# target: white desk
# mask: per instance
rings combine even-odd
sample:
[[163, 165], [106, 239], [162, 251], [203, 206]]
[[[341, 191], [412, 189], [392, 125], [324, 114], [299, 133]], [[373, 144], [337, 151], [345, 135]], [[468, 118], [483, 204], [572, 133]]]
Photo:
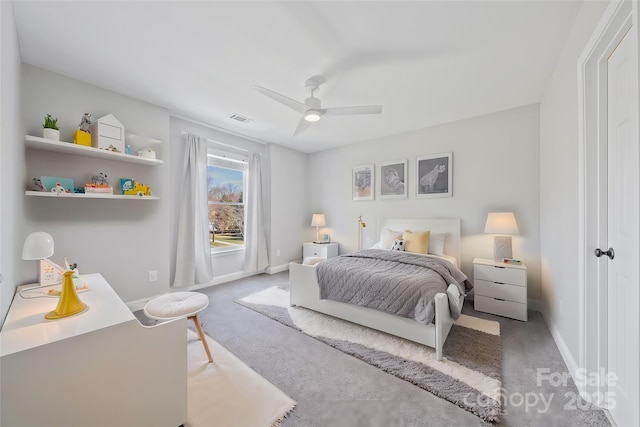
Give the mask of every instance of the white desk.
[[0, 425], [8, 427], [49, 426], [108, 426], [121, 425], [178, 427], [186, 420], [187, 390], [186, 319], [179, 319], [150, 327], [143, 326], [100, 274], [82, 275], [90, 287], [89, 291], [79, 293], [79, 298], [89, 306], [85, 312], [57, 320], [46, 320], [43, 315], [56, 308], [58, 299], [49, 297], [26, 299], [16, 294], [0, 333]]

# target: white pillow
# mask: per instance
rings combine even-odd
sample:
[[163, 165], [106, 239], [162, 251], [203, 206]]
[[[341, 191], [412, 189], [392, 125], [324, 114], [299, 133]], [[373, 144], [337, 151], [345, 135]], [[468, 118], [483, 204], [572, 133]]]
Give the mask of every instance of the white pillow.
[[380, 249], [390, 250], [394, 244], [395, 240], [400, 240], [402, 238], [403, 231], [396, 231], [389, 229], [385, 229], [381, 231], [379, 243], [380, 245]]
[[431, 233], [429, 241], [428, 253], [441, 256], [444, 255], [444, 248], [446, 236], [446, 233]]

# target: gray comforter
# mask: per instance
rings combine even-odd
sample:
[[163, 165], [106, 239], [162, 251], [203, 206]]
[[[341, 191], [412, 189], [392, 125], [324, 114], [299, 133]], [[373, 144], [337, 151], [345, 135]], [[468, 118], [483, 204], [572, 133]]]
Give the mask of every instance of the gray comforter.
[[[456, 284], [462, 297], [473, 288], [472, 284], [467, 280], [467, 276], [449, 262], [437, 258], [418, 255], [406, 252], [372, 249], [368, 249], [328, 259], [318, 264], [316, 269], [321, 299], [328, 299], [372, 308], [393, 314], [413, 319], [423, 324], [431, 324], [435, 313], [433, 300], [437, 293], [446, 293], [449, 284]], [[453, 297], [449, 294], [451, 315], [456, 320], [460, 314], [461, 304], [451, 302]]]

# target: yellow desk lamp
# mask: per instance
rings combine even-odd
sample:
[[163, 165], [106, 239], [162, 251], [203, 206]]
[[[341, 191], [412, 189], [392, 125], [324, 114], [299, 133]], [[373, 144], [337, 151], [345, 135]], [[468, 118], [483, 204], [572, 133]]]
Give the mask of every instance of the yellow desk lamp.
[[[25, 240], [22, 256], [22, 260], [40, 260], [41, 264], [40, 273], [40, 286], [47, 285], [52, 282], [55, 283], [57, 278], [53, 271], [49, 272], [46, 267], [54, 266], [60, 268], [47, 259], [54, 254], [54, 242], [52, 236], [48, 233], [39, 231], [30, 233]], [[72, 276], [77, 274], [75, 266], [71, 267], [67, 266], [62, 277], [62, 288], [57, 308], [45, 315], [45, 319], [56, 319], [73, 315], [81, 312], [86, 309], [87, 305], [82, 302], [77, 296], [76, 289]], [[43, 277], [43, 271], [47, 271], [47, 277]]]

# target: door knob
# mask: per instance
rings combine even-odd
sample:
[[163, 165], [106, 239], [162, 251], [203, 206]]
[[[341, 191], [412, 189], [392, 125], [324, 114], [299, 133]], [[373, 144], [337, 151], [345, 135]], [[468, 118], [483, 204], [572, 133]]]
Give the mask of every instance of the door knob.
[[598, 248], [596, 249], [595, 249], [594, 253], [596, 257], [602, 257], [600, 256], [604, 255], [608, 256], [612, 261], [614, 259], [615, 253], [613, 248], [610, 248], [606, 251], [602, 251], [602, 250]]

